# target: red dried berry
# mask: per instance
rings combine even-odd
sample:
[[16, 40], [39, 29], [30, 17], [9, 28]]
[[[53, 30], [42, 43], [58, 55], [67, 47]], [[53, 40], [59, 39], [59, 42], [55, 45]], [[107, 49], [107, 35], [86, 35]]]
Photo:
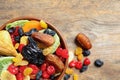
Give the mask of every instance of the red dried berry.
[[50, 76], [51, 75], [55, 73], [55, 67], [51, 65], [47, 67], [47, 72]]
[[19, 44], [18, 51], [21, 52], [22, 52], [22, 50], [25, 45], [23, 44]]
[[75, 67], [77, 69], [81, 69], [82, 67], [82, 62], [78, 61], [77, 60]]
[[68, 52], [68, 50], [67, 49], [63, 49], [61, 55], [63, 58], [67, 59], [69, 57]]
[[69, 63], [69, 67], [71, 68], [75, 67], [77, 61], [74, 60]]
[[90, 58], [85, 58], [84, 61], [84, 65], [86, 65], [86, 66], [90, 64], [91, 63], [89, 59]]
[[18, 32], [19, 26], [16, 26], [15, 29], [14, 34], [13, 32], [14, 36], [18, 36], [20, 34]]
[[19, 80], [23, 80], [24, 78], [24, 77], [23, 73], [17, 73], [16, 75], [16, 79]]
[[19, 72], [23, 73], [24, 69], [28, 66], [24, 65], [26, 66], [20, 66], [19, 68]]
[[43, 63], [40, 68], [42, 71], [45, 71], [47, 67], [47, 63]]
[[42, 77], [45, 79], [47, 79], [51, 76], [46, 72], [48, 71], [44, 71], [42, 74]]
[[15, 38], [14, 40], [14, 35], [10, 35], [11, 37], [11, 39], [14, 46], [16, 43]]
[[39, 70], [39, 69], [36, 65], [32, 64], [27, 65], [34, 70], [32, 72], [31, 74], [37, 74]]
[[60, 48], [57, 48], [56, 53], [58, 56], [61, 56], [62, 48], [58, 47]]
[[7, 70], [11, 73], [14, 74], [16, 74], [18, 73], [18, 67], [13, 65], [12, 63], [11, 66], [10, 64]]

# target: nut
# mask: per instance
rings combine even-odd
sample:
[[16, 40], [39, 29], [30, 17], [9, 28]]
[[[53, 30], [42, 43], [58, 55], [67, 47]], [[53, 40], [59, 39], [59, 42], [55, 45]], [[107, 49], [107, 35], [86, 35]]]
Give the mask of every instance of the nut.
[[50, 35], [42, 33], [36, 32], [35, 31], [32, 35], [32, 37], [40, 43], [41, 43], [46, 46], [50, 46], [55, 42], [54, 38]]
[[85, 34], [81, 33], [79, 33], [76, 38], [77, 40], [84, 49], [89, 49], [93, 46], [92, 45], [89, 39]]
[[54, 65], [57, 71], [58, 72], [62, 72], [63, 68], [64, 70], [64, 65], [62, 61], [61, 62], [60, 58], [55, 55], [51, 54], [50, 54], [46, 56], [46, 61], [51, 64]]

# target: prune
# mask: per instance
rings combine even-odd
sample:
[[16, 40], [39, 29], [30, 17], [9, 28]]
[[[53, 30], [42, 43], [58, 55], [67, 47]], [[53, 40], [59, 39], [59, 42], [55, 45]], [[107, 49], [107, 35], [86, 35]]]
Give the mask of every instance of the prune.
[[95, 60], [94, 64], [96, 67], [100, 67], [104, 64], [103, 61], [99, 60], [101, 59], [96, 59], [98, 60]]
[[39, 71], [36, 76], [36, 80], [40, 80], [40, 78], [42, 75], [42, 71]]
[[53, 36], [57, 33], [56, 32], [52, 30], [47, 29], [43, 32], [46, 34], [50, 34], [49, 35]]
[[22, 54], [25, 59], [30, 63], [37, 65], [41, 65], [44, 61], [45, 57], [42, 52], [42, 50], [38, 48], [36, 42], [30, 37], [27, 39], [29, 40], [29, 44], [24, 47], [22, 51]]
[[15, 27], [12, 27], [8, 29], [8, 31], [10, 34], [14, 33], [15, 29]]
[[81, 70], [80, 68], [80, 72], [83, 72], [87, 70], [88, 68], [89, 67], [84, 65], [83, 65]]
[[83, 50], [83, 56], [89, 56], [90, 55], [90, 51], [88, 50]]
[[34, 32], [38, 32], [37, 29], [34, 28], [32, 29], [28, 32], [25, 33], [26, 36], [32, 36], [30, 35]]
[[24, 35], [24, 32], [22, 28], [20, 27], [18, 30], [19, 35], [22, 36]]

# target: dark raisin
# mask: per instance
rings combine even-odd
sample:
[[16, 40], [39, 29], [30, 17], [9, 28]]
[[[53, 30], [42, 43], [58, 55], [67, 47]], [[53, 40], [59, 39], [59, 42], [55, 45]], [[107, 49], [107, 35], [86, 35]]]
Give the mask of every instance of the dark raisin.
[[42, 75], [42, 71], [39, 71], [36, 75], [36, 80], [40, 80], [40, 79]]
[[95, 60], [94, 64], [96, 67], [100, 67], [103, 66], [104, 62], [99, 59]]
[[60, 73], [55, 73], [57, 74], [54, 74], [50, 76], [50, 80], [56, 80], [57, 77], [60, 76]]
[[47, 29], [43, 32], [46, 34], [50, 34], [49, 35], [53, 36], [57, 33], [56, 32], [52, 30]]
[[31, 36], [32, 33], [37, 32], [38, 32], [37, 29], [34, 28], [32, 29], [28, 32], [25, 33], [26, 36]]
[[80, 72], [83, 72], [87, 70], [88, 68], [88, 66], [83, 65], [81, 69], [80, 68]]
[[18, 30], [19, 35], [22, 36], [24, 35], [24, 32], [22, 28], [20, 27]]
[[90, 51], [88, 50], [83, 50], [83, 56], [89, 56], [90, 55]]
[[12, 27], [8, 29], [8, 31], [10, 34], [14, 33], [15, 29], [15, 27]]
[[20, 36], [16, 36], [15, 39], [16, 42], [20, 42]]
[[69, 74], [65, 74], [64, 79], [64, 80], [68, 80], [70, 77], [70, 75]]

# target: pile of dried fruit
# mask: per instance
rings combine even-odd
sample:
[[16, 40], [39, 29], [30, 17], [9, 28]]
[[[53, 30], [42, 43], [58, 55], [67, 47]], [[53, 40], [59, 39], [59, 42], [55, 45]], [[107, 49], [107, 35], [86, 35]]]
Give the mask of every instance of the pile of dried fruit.
[[5, 30], [1, 30], [0, 33], [1, 38], [0, 39], [0, 62], [0, 80], [32, 80], [49, 79], [54, 80], [61, 75], [65, 67], [65, 62], [68, 57], [69, 57], [68, 52], [68, 50], [63, 48], [61, 43], [60, 38], [56, 32], [48, 27], [48, 24], [42, 20], [38, 21], [32, 20], [20, 20], [13, 22], [6, 25], [6, 29]]
[[[79, 45], [75, 50], [74, 54], [77, 58], [77, 60], [73, 60], [69, 58], [71, 61], [70, 60], [68, 67], [70, 67], [66, 69], [66, 73], [64, 77], [64, 80], [68, 80], [70, 77], [70, 75], [73, 75], [73, 80], [79, 80], [79, 78], [77, 74], [75, 74], [72, 68], [77, 68], [75, 69], [79, 70], [80, 74], [81, 73], [87, 70], [88, 68], [88, 64], [89, 66], [91, 62], [89, 58], [88, 57], [91, 53], [89, 49], [93, 48], [92, 47], [92, 45], [89, 39], [85, 34], [81, 33], [79, 33], [76, 38], [76, 40]], [[99, 59], [98, 59], [94, 62], [95, 66], [100, 67], [103, 65], [103, 61], [102, 61]]]

